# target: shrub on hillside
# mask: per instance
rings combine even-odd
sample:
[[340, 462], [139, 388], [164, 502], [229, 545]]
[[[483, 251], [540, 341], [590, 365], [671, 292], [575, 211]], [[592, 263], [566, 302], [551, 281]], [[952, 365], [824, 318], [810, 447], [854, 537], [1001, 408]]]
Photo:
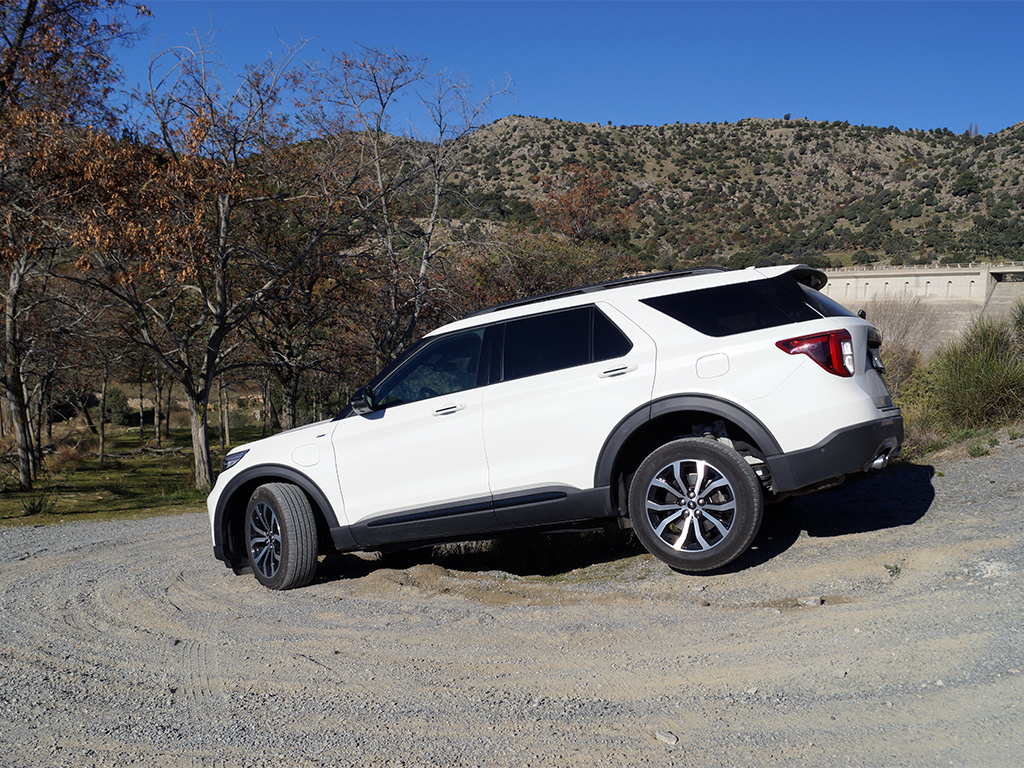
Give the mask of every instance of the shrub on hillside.
[[938, 352], [928, 368], [924, 383], [931, 410], [945, 428], [992, 426], [1019, 419], [1024, 409], [1024, 341], [1017, 318], [1024, 319], [1024, 309], [1018, 307], [1015, 314], [1007, 319], [978, 318], [957, 338]]

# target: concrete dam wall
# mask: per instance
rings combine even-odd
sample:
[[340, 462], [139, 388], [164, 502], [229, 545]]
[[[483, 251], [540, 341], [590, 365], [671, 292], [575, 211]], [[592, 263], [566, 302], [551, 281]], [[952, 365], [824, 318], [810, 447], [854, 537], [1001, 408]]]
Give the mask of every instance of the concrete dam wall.
[[871, 268], [848, 268], [826, 271], [829, 281], [822, 292], [855, 312], [864, 308], [869, 319], [878, 324], [891, 340], [901, 337], [910, 346], [928, 355], [969, 324], [973, 317], [997, 317], [1008, 313], [1017, 301], [1024, 301], [1024, 262], [1013, 263]]

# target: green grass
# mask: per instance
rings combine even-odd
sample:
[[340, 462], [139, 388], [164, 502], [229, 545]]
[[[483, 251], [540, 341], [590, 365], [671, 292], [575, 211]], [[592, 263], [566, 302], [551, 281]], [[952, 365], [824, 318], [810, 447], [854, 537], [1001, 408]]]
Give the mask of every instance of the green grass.
[[195, 490], [191, 456], [140, 456], [101, 464], [95, 457], [90, 457], [70, 471], [66, 470], [56, 475], [42, 474], [31, 491], [9, 490], [0, 495], [0, 525], [36, 525], [75, 520], [96, 520], [129, 519], [199, 511], [203, 508], [206, 494]]
[[[188, 448], [185, 452], [156, 455], [142, 453], [125, 455], [141, 446], [137, 429], [108, 428], [106, 460], [101, 463], [97, 458], [95, 441], [91, 441], [87, 449], [57, 452], [47, 457], [45, 471], [40, 474], [30, 492], [17, 489], [16, 477], [8, 471], [0, 497], [0, 526], [49, 524], [77, 520], [133, 519], [205, 510], [206, 493], [195, 490], [190, 437], [188, 430], [172, 430], [171, 436], [163, 441], [162, 448]], [[259, 428], [233, 431], [239, 442], [259, 437]], [[214, 468], [218, 468], [223, 452], [214, 448]], [[211, 435], [211, 444], [218, 445], [216, 435]]]
[[[152, 428], [147, 429], [141, 442], [137, 428], [107, 426], [105, 462], [98, 461], [97, 440], [79, 430], [63, 441], [64, 447], [47, 456], [44, 466], [31, 491], [18, 490], [14, 464], [4, 464], [0, 478], [0, 526], [42, 525], [77, 520], [134, 519], [205, 510], [206, 493], [195, 490], [190, 431], [185, 428], [172, 429], [170, 436], [163, 439], [161, 448], [178, 448], [181, 452], [153, 455], [133, 452], [143, 446], [154, 447]], [[237, 446], [263, 437], [261, 426], [232, 427], [232, 443]], [[215, 476], [226, 451], [219, 448], [219, 435], [212, 430], [209, 439]]]

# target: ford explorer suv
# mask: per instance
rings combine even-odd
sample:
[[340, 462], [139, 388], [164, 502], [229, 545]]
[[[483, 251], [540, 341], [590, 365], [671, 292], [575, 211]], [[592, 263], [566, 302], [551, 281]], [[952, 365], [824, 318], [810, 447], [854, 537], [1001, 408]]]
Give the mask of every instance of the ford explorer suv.
[[208, 504], [215, 556], [238, 573], [249, 570], [270, 589], [289, 589], [312, 582], [320, 554], [421, 547], [450, 541], [492, 538], [511, 531], [546, 531], [600, 526], [614, 521], [631, 530], [652, 554], [680, 572], [699, 573], [723, 567], [745, 552], [758, 533], [765, 502], [836, 485], [851, 473], [883, 468], [901, 449], [904, 423], [883, 382], [879, 330], [819, 292], [828, 278], [820, 271], [800, 264], [733, 271], [711, 268], [646, 275], [515, 301], [474, 314], [431, 332], [360, 390], [337, 418], [298, 428], [238, 448], [227, 455]]

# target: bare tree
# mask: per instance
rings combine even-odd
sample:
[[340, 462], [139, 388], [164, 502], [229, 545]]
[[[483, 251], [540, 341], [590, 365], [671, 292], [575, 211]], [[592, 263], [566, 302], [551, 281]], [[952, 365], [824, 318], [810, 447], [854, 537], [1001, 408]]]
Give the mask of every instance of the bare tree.
[[[374, 354], [378, 368], [414, 339], [432, 297], [431, 277], [433, 262], [453, 245], [451, 239], [443, 236], [445, 197], [452, 193], [451, 177], [458, 168], [468, 137], [479, 128], [493, 98], [512, 93], [510, 80], [500, 87], [493, 86], [479, 102], [472, 99], [472, 86], [464, 79], [445, 72], [428, 75], [426, 60], [395, 52], [363, 47], [357, 56], [332, 56], [326, 65], [312, 71], [323, 115], [343, 115], [353, 127], [369, 172], [363, 183], [353, 188], [367, 236], [359, 254], [364, 281], [359, 303], [352, 305], [356, 323]], [[397, 127], [396, 104], [408, 101], [424, 112], [427, 137]]]
[[149, 91], [143, 100], [152, 117], [157, 147], [114, 141], [102, 135], [94, 136], [94, 153], [79, 160], [91, 180], [89, 214], [76, 242], [82, 249], [75, 278], [105, 292], [132, 316], [131, 336], [181, 388], [189, 409], [197, 489], [210, 489], [213, 477], [208, 436], [207, 411], [215, 377], [238, 343], [233, 335], [287, 268], [253, 249], [240, 222], [245, 208], [279, 200], [288, 195], [261, 171], [258, 159], [294, 138], [280, 107], [282, 90], [300, 44], [287, 49], [279, 60], [269, 58], [230, 82], [217, 53], [197, 34], [195, 47], [172, 49], [152, 61]]
[[216, 376], [236, 366], [250, 366], [254, 362], [235, 357], [246, 339], [239, 331], [261, 306], [302, 278], [290, 278], [304, 262], [335, 256], [352, 241], [351, 226], [379, 196], [364, 180], [368, 164], [346, 132], [327, 133], [315, 118], [330, 118], [332, 127], [344, 127], [344, 115], [324, 109], [320, 94], [306, 88], [309, 99], [301, 104], [307, 134], [299, 134], [282, 105], [287, 89], [298, 89], [307, 71], [294, 66], [301, 43], [231, 79], [207, 39], [197, 35], [195, 47], [171, 49], [153, 61], [149, 91], [144, 100], [154, 120], [153, 147], [96, 136], [93, 158], [81, 160], [81, 173], [91, 179], [89, 213], [76, 241], [81, 249], [77, 278], [109, 293], [133, 316], [132, 336], [182, 388], [189, 410], [198, 489], [212, 486], [207, 413]]
[[19, 111], [49, 112], [62, 115], [71, 124], [113, 124], [114, 115], [108, 100], [122, 76], [109, 52], [116, 46], [133, 43], [143, 31], [139, 21], [151, 15], [144, 5], [123, 0], [5, 0], [0, 6], [0, 112]]
[[306, 371], [335, 370], [343, 363], [333, 355], [329, 338], [347, 333], [339, 311], [348, 286], [344, 277], [345, 267], [339, 260], [321, 254], [307, 259], [277, 286], [269, 300], [261, 303], [248, 320], [246, 326], [252, 342], [260, 350], [260, 356], [276, 379], [282, 390], [281, 427], [288, 430], [297, 425], [297, 408], [301, 380]]

